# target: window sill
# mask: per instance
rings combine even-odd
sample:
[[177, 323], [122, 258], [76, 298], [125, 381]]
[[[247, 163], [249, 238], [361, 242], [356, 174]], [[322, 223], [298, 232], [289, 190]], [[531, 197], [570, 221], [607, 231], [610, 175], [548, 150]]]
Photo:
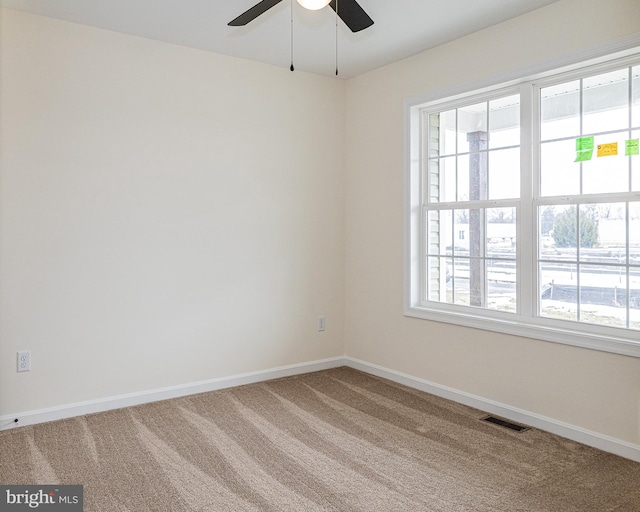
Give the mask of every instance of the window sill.
[[[640, 357], [640, 333], [634, 338], [623, 335], [630, 331], [612, 328], [603, 328], [589, 324], [577, 324], [575, 328], [553, 325], [554, 320], [539, 319], [539, 323], [533, 323], [531, 319], [517, 315], [510, 315], [490, 317], [474, 314], [472, 307], [462, 311], [448, 311], [419, 306], [411, 306], [405, 309], [405, 316], [506, 334], [607, 352], [634, 357]], [[606, 330], [610, 332], [593, 332], [596, 330]], [[576, 328], [584, 325], [583, 329]]]

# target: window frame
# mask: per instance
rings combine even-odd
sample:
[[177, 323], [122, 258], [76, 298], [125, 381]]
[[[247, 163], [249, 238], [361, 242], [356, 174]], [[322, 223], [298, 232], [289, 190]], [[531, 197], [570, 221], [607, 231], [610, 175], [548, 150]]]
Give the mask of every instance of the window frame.
[[[619, 67], [640, 64], [640, 50], [637, 37], [624, 38], [532, 67], [514, 71], [480, 81], [406, 100], [404, 104], [405, 126], [405, 154], [404, 177], [405, 184], [404, 289], [404, 316], [441, 322], [631, 356], [640, 358], [640, 331], [629, 329], [582, 323], [539, 316], [538, 249], [538, 205], [567, 199], [562, 196], [540, 196], [539, 149], [541, 145], [539, 129], [536, 134], [534, 119], [540, 113], [539, 88], [555, 82], [569, 81], [573, 76], [582, 78]], [[520, 120], [521, 138], [520, 152], [521, 172], [516, 224], [517, 313], [422, 300], [425, 285], [422, 253], [424, 245], [423, 220], [425, 212], [422, 194], [422, 163], [428, 159], [423, 153], [422, 125], [425, 107], [444, 112], [448, 106], [460, 107], [463, 101], [469, 104], [515, 91], [519, 91], [521, 106]], [[573, 195], [576, 202], [591, 203], [606, 199], [605, 195]], [[630, 192], [622, 194], [609, 194], [613, 200], [623, 197], [640, 200], [640, 192]], [[520, 235], [532, 230], [531, 236]]]

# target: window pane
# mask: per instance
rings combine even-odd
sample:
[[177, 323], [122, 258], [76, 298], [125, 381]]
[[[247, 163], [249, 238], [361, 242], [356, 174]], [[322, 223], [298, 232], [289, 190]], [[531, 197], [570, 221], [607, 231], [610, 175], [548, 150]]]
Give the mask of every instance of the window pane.
[[[629, 190], [629, 163], [628, 158], [624, 156], [625, 152], [625, 142], [628, 136], [628, 132], [616, 134], [610, 134], [602, 136], [596, 136], [594, 140], [594, 153], [592, 159], [582, 163], [582, 193], [587, 194], [614, 192], [625, 192]], [[609, 156], [598, 156], [601, 147], [610, 144], [617, 144], [617, 154]]]
[[448, 268], [450, 268], [447, 258], [430, 257], [428, 260], [427, 277], [428, 300], [451, 303], [453, 300], [453, 287], [452, 278]]
[[488, 196], [487, 152], [483, 151], [478, 153], [473, 153], [466, 155], [458, 156], [458, 200], [462, 201], [467, 200], [486, 200]]
[[439, 129], [438, 133], [439, 139], [439, 143], [437, 147], [439, 147], [440, 155], [451, 155], [456, 153], [456, 109], [446, 111], [439, 114], [432, 114], [432, 117], [439, 117]]
[[486, 261], [482, 258], [476, 258], [472, 257], [468, 259], [469, 271], [469, 305], [476, 307], [486, 307], [487, 284], [486, 281]]
[[515, 208], [491, 208], [487, 210], [487, 256], [494, 258], [498, 258], [515, 259], [516, 253], [516, 212]]
[[438, 202], [440, 194], [440, 160], [436, 159], [428, 160], [426, 175], [423, 175], [423, 196], [429, 199], [429, 202]]
[[[540, 208], [539, 213], [539, 232], [540, 242], [539, 246], [540, 250], [539, 254], [542, 258], [547, 250], [553, 246], [554, 242], [552, 236], [556, 214], [556, 206], [545, 206]], [[555, 250], [550, 253], [555, 255]]]
[[453, 269], [452, 276], [454, 291], [454, 298], [453, 303], [461, 305], [469, 305], [470, 290], [469, 289], [470, 284], [469, 275], [469, 258], [455, 258], [453, 261]]
[[574, 81], [541, 89], [541, 141], [567, 137], [573, 137], [580, 134], [580, 80]]
[[458, 109], [458, 144], [457, 153], [464, 153], [487, 149], [487, 102], [477, 104], [468, 106]]
[[[640, 329], [640, 266], [634, 266], [629, 269], [630, 298], [629, 303], [630, 307], [629, 311], [630, 317], [630, 328], [635, 329]], [[635, 250], [637, 251], [637, 246]]]
[[486, 288], [485, 283], [486, 270], [484, 257], [486, 252], [486, 217], [484, 209], [469, 209], [469, 239], [468, 243], [470, 260], [469, 263], [469, 278], [470, 282], [469, 289], [470, 295], [469, 302], [471, 306], [481, 307], [485, 307]]
[[627, 260], [627, 246], [626, 203], [601, 203], [597, 204], [587, 204], [580, 207], [581, 244], [580, 257], [580, 262], [593, 262], [611, 264], [625, 264]]
[[487, 308], [502, 311], [517, 312], [517, 303], [515, 265], [515, 261], [494, 260], [490, 259], [486, 261], [487, 271], [487, 280], [486, 284], [487, 296]]
[[458, 209], [453, 212], [454, 214], [453, 244], [453, 248], [455, 256], [462, 255], [467, 256], [469, 253], [469, 209]]
[[577, 284], [576, 265], [563, 263], [541, 263], [540, 268], [540, 316], [568, 320], [577, 320]]
[[486, 217], [484, 209], [469, 209], [468, 212], [468, 249], [470, 257], [485, 257], [486, 235]]
[[463, 156], [457, 157], [458, 172], [457, 173], [457, 194], [456, 199], [459, 201], [469, 201], [469, 155], [465, 155]]
[[640, 284], [638, 284], [640, 280], [640, 270], [636, 269], [632, 269], [632, 277], [636, 283], [635, 288], [631, 288], [631, 298], [629, 302], [629, 329], [636, 329], [640, 330]]
[[574, 162], [576, 158], [575, 140], [573, 139], [555, 142], [545, 143], [541, 144], [541, 195], [545, 196], [570, 195], [574, 195], [580, 193], [580, 164]]
[[428, 237], [429, 243], [428, 248], [429, 254], [434, 256], [444, 254], [451, 256], [453, 253], [453, 210], [429, 211], [429, 230]]
[[489, 102], [489, 121], [490, 135], [489, 140], [490, 148], [497, 148], [509, 146], [516, 146], [520, 144], [520, 99], [519, 95], [515, 95], [493, 100]]
[[628, 68], [583, 79], [583, 133], [593, 133], [628, 128], [629, 113], [628, 108], [629, 89], [628, 74]]
[[432, 202], [448, 202], [456, 200], [456, 157], [446, 157], [435, 161], [437, 172], [432, 167], [431, 178], [431, 186], [430, 193]]
[[488, 197], [488, 155], [486, 151], [474, 152], [468, 155], [468, 196], [470, 200], [486, 200]]
[[[583, 258], [593, 254], [598, 257], [600, 253], [599, 249], [599, 213], [600, 209], [599, 205], [581, 205], [579, 209], [579, 215], [578, 222], [579, 228], [578, 232], [580, 251], [580, 258], [583, 262]], [[572, 217], [575, 210], [572, 208], [571, 213]], [[573, 230], [577, 226], [573, 223]], [[607, 208], [604, 206], [603, 211]]]
[[640, 128], [640, 66], [635, 66], [637, 67], [632, 68], [632, 127], [636, 128]]
[[[629, 264], [635, 266], [640, 267], [640, 202], [631, 202], [629, 205]], [[640, 280], [636, 281], [632, 281], [632, 287], [637, 288], [640, 292]], [[638, 272], [636, 268], [633, 275], [638, 275]]]
[[640, 329], [640, 202], [629, 203], [629, 263], [632, 267], [629, 267], [629, 327], [633, 329]]
[[489, 152], [489, 174], [488, 178], [489, 194], [489, 199], [519, 198], [520, 194], [520, 150], [518, 148], [503, 150]]
[[452, 214], [451, 210], [444, 210], [442, 211], [432, 211], [428, 212], [427, 239], [427, 254], [431, 256], [440, 255], [451, 254], [451, 232], [452, 226], [451, 222]]
[[626, 267], [618, 267], [591, 265], [580, 265], [580, 322], [619, 327], [626, 327], [627, 321], [626, 294], [626, 284], [627, 280]]
[[[632, 191], [640, 191], [640, 155], [634, 155], [629, 157], [632, 171]], [[640, 130], [632, 132], [631, 139], [640, 139]], [[640, 112], [640, 106], [639, 109]]]
[[575, 205], [556, 205], [541, 208], [539, 214], [539, 223], [541, 230], [545, 230], [551, 228], [546, 236], [543, 235], [542, 241], [539, 245], [540, 259], [547, 259], [557, 261], [576, 261], [577, 257], [577, 209]]

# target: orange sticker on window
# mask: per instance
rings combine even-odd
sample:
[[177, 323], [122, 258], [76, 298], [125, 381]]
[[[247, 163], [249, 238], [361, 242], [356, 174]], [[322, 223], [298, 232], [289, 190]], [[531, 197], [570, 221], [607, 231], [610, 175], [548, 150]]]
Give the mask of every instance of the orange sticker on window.
[[614, 143], [599, 144], [597, 147], [597, 155], [598, 157], [618, 155], [618, 143], [616, 142]]

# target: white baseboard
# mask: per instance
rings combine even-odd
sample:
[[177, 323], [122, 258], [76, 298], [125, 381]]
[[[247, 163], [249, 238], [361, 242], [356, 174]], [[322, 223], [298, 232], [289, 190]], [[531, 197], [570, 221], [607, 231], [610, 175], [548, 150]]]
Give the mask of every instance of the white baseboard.
[[500, 417], [555, 434], [568, 439], [611, 453], [636, 461], [640, 463], [640, 446], [550, 418], [533, 413], [481, 397], [376, 365], [352, 358], [346, 356], [346, 366], [377, 376], [459, 403], [463, 404]]
[[346, 366], [377, 376], [447, 399], [520, 423], [564, 437], [635, 461], [640, 462], [640, 446], [572, 425], [481, 397], [350, 357], [332, 358], [225, 377], [194, 383], [129, 394], [9, 415], [0, 417], [0, 430], [41, 423], [179, 397], [254, 383], [279, 378]]
[[3, 430], [79, 416], [147, 403], [233, 387], [279, 378], [313, 372], [346, 365], [344, 357], [337, 357], [316, 361], [297, 364], [259, 371], [246, 373], [204, 381], [111, 397], [25, 412], [0, 417], [0, 430]]

